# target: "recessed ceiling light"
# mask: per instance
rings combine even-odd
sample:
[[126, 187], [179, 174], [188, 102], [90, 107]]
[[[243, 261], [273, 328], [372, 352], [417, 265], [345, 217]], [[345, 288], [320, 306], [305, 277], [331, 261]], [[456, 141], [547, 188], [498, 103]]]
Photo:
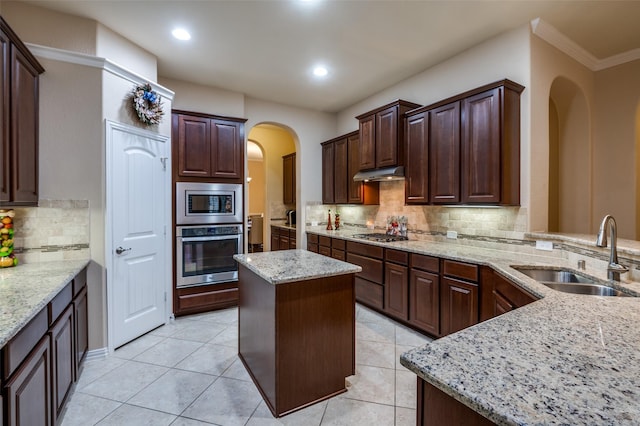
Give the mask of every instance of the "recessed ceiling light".
[[317, 77], [323, 77], [327, 76], [328, 72], [327, 68], [323, 66], [316, 66], [313, 70], [313, 74]]
[[191, 36], [189, 32], [184, 29], [180, 28], [177, 28], [172, 31], [172, 34], [176, 39], [185, 41], [191, 39]]

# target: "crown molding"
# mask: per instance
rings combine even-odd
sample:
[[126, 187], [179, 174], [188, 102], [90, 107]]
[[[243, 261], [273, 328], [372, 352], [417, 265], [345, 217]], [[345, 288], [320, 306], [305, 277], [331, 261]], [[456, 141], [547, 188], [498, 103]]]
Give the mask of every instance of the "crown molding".
[[119, 65], [108, 59], [82, 53], [40, 45], [25, 43], [34, 56], [46, 59], [62, 62], [86, 66], [103, 70], [137, 85], [147, 83], [160, 95], [165, 98], [172, 101], [176, 93], [156, 83], [152, 82], [140, 75]]
[[531, 29], [534, 34], [574, 59], [586, 67], [593, 71], [598, 71], [640, 59], [640, 48], [635, 49], [603, 59], [599, 59], [562, 33], [550, 24], [540, 18], [537, 18], [531, 21]]

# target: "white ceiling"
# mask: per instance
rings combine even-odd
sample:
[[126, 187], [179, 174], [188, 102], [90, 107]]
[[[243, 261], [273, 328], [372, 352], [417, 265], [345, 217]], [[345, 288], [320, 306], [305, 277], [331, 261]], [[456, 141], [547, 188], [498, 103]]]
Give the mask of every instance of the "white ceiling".
[[[241, 92], [256, 98], [330, 112], [338, 111], [502, 32], [525, 25], [534, 18], [540, 17], [583, 48], [598, 60], [640, 48], [640, 1], [593, 1], [485, 0], [465, 1], [443, 0], [311, 0], [231, 0], [225, 1], [161, 0], [124, 1], [120, 0], [74, 0], [38, 1], [22, 0], [37, 6], [94, 19], [146, 49], [158, 57], [158, 75]], [[169, 33], [176, 25], [190, 29], [193, 38], [189, 43], [175, 41]], [[329, 68], [330, 75], [320, 82], [312, 77], [311, 68], [320, 61]]]

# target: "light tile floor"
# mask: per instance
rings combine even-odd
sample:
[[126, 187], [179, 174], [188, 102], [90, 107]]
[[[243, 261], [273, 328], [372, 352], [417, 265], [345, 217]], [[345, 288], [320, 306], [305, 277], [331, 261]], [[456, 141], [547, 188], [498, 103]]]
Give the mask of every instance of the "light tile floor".
[[356, 305], [356, 374], [347, 378], [347, 392], [279, 419], [273, 417], [237, 356], [237, 308], [184, 317], [159, 328], [122, 347], [106, 358], [87, 361], [63, 419], [62, 426], [113, 425], [170, 425], [174, 426], [225, 425], [269, 426], [273, 425], [310, 426], [348, 425], [355, 426], [415, 425], [416, 376], [400, 365], [399, 356], [403, 352], [427, 342], [428, 338], [362, 306]]

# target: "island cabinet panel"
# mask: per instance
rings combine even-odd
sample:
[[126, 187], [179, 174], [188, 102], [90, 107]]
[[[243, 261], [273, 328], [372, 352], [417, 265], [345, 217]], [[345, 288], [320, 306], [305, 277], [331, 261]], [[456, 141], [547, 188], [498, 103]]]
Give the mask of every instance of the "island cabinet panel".
[[500, 275], [488, 267], [483, 267], [481, 270], [482, 283], [481, 292], [480, 321], [484, 321], [518, 308], [538, 300], [538, 298], [532, 295], [509, 280]]
[[345, 377], [355, 374], [355, 319], [354, 274], [349, 274], [274, 285], [242, 265], [239, 270], [240, 290], [239, 317], [239, 356], [274, 416], [279, 417], [346, 391]]
[[411, 254], [411, 267], [409, 281], [409, 321], [413, 326], [434, 336], [440, 336], [440, 292], [439, 259], [434, 257], [416, 254]]
[[429, 182], [430, 202], [434, 204], [454, 204], [460, 202], [460, 102], [453, 102], [430, 111], [429, 138]]
[[417, 380], [417, 426], [424, 426], [461, 425], [470, 426], [494, 426], [495, 424], [460, 402], [418, 377]]
[[427, 204], [429, 201], [429, 177], [428, 173], [429, 167], [428, 138], [428, 110], [421, 113], [407, 117], [406, 148], [405, 187], [405, 202], [408, 204]]
[[408, 252], [390, 249], [385, 249], [385, 260], [384, 269], [385, 273], [384, 288], [384, 309], [387, 314], [393, 317], [404, 321], [408, 320], [409, 303], [408, 284], [409, 275], [408, 260]]

